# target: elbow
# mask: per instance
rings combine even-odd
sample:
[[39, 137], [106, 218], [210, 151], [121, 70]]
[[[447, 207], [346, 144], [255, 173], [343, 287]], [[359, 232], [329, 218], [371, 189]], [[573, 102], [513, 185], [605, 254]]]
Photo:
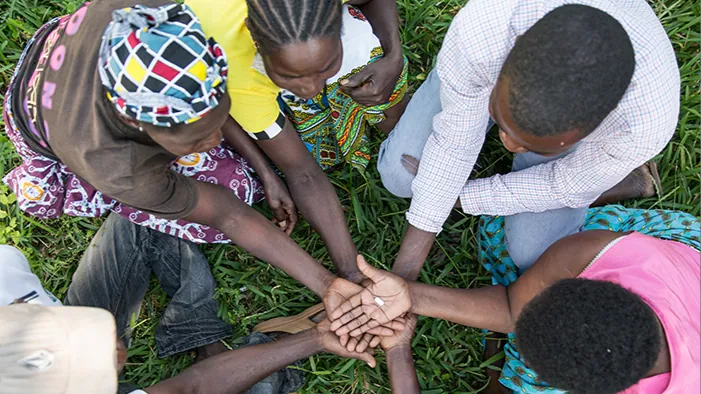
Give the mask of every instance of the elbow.
[[297, 168], [287, 172], [285, 174], [287, 181], [288, 186], [293, 187], [301, 187], [313, 184], [322, 177], [326, 177], [320, 168], [315, 161], [312, 166], [305, 166], [301, 168]]

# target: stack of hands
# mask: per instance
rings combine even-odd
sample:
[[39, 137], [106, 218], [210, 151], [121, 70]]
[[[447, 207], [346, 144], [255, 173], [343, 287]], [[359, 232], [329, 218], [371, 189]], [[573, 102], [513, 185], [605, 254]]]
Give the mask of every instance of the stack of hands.
[[341, 278], [335, 279], [327, 289], [323, 300], [328, 317], [318, 325], [317, 329], [323, 339], [324, 346], [327, 351], [345, 357], [350, 357], [362, 360], [374, 367], [375, 361], [372, 355], [378, 345], [386, 352], [395, 348], [410, 346], [417, 320], [417, 316], [411, 312], [412, 304], [408, 283], [402, 278], [387, 271], [378, 269], [368, 264], [362, 256], [357, 256], [357, 263], [359, 270], [367, 278], [359, 285]]

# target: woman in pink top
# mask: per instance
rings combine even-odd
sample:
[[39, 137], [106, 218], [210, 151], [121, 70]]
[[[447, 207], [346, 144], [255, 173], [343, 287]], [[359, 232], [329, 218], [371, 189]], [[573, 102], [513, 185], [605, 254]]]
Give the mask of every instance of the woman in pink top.
[[701, 269], [699, 251], [681, 243], [662, 240], [634, 232], [627, 234], [603, 230], [578, 233], [564, 238], [550, 247], [531, 268], [508, 287], [498, 285], [474, 289], [453, 289], [406, 281], [395, 275], [376, 269], [359, 257], [358, 267], [374, 283], [329, 315], [335, 320], [331, 327], [338, 334], [355, 336], [407, 313], [429, 316], [496, 332], [515, 333], [522, 360], [554, 388], [543, 388], [539, 391], [566, 391], [583, 394], [626, 393], [664, 394], [681, 393], [698, 393], [701, 389], [699, 373], [700, 357], [699, 321]]

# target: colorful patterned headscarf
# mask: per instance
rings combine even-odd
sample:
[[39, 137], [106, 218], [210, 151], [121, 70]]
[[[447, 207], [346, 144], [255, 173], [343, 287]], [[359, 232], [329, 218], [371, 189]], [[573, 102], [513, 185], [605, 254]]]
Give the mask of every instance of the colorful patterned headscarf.
[[181, 4], [171, 4], [156, 8], [148, 8], [139, 5], [114, 11], [113, 18], [103, 36], [100, 51], [98, 68], [102, 83], [107, 90], [108, 97], [120, 113], [132, 119], [164, 127], [196, 121], [217, 106], [221, 97], [225, 92], [225, 83], [228, 69], [225, 55], [221, 47], [211, 38], [207, 39], [196, 16], [189, 7]]

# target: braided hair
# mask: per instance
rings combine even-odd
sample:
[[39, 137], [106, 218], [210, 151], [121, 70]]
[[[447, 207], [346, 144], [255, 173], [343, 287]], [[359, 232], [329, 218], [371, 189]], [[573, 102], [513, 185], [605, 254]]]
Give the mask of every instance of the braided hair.
[[333, 36], [340, 36], [342, 22], [341, 1], [337, 0], [246, 0], [248, 8], [248, 27], [252, 37], [257, 44], [260, 54], [268, 54], [273, 50], [294, 42], [304, 42], [314, 38]]

